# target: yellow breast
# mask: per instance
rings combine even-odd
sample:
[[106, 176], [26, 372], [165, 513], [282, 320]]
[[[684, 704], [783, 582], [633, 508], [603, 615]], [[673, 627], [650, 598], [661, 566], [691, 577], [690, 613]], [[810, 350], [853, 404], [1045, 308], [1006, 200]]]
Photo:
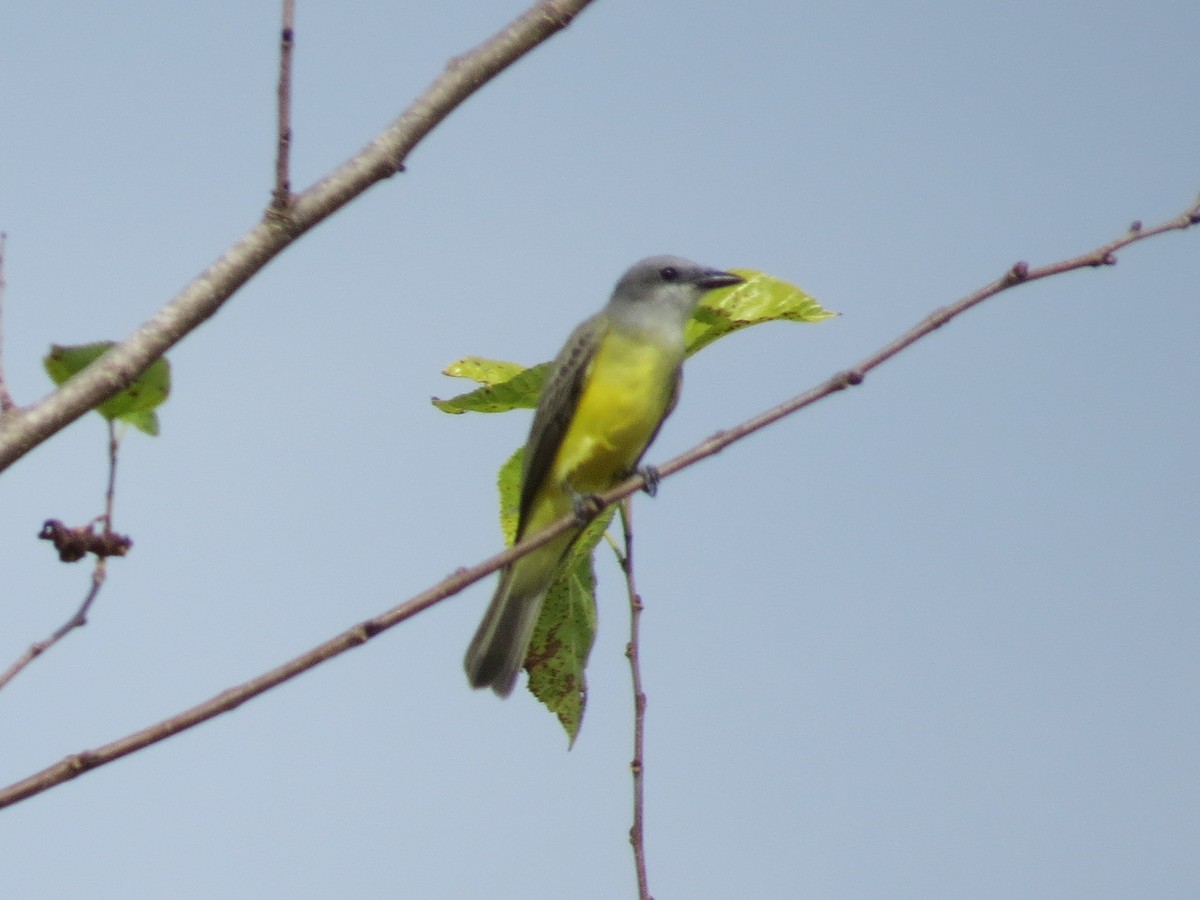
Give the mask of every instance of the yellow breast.
[[653, 343], [610, 332], [603, 341], [592, 362], [571, 423], [557, 453], [552, 470], [554, 482], [568, 483], [579, 493], [601, 492], [609, 488], [634, 468], [666, 412], [670, 401], [681, 356], [679, 351]]

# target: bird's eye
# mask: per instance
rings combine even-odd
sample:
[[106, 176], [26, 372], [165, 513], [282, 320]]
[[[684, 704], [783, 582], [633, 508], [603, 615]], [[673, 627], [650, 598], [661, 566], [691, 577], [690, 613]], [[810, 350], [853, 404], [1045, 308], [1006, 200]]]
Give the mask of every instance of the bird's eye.
[[677, 281], [679, 277], [679, 272], [674, 266], [666, 266], [661, 269], [659, 274], [664, 281], [669, 282]]

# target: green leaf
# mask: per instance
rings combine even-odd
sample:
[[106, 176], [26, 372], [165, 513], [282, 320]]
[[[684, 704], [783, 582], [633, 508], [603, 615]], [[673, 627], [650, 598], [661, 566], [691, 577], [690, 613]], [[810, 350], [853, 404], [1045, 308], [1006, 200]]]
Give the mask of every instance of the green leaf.
[[[616, 509], [610, 507], [589, 524], [560, 563], [541, 612], [527, 655], [525, 666], [529, 673], [529, 688], [541, 703], [557, 715], [572, 744], [578, 734], [585, 706], [586, 685], [584, 671], [594, 638], [596, 625], [595, 582], [592, 566], [592, 550], [603, 537]], [[524, 448], [518, 448], [501, 467], [498, 477], [501, 525], [506, 545], [512, 546], [517, 529]]]
[[156, 412], [149, 410], [133, 410], [115, 417], [131, 425], [150, 436], [159, 436], [159, 422]]
[[525, 369], [517, 364], [472, 357], [453, 364], [445, 370], [445, 374], [468, 378], [480, 382], [482, 386], [472, 391], [444, 400], [432, 398], [433, 405], [445, 412], [457, 415], [468, 411], [496, 413], [519, 408], [535, 408], [550, 364], [545, 363]]
[[[159, 432], [158, 418], [154, 410], [167, 399], [170, 388], [170, 368], [166, 357], [156, 361], [125, 390], [96, 407], [96, 411], [110, 421], [121, 420], [155, 437]], [[89, 344], [68, 346], [52, 345], [50, 353], [43, 360], [46, 371], [56, 385], [61, 386], [96, 360], [115, 344], [111, 340]]]
[[508, 380], [523, 371], [526, 367], [519, 364], [480, 357], [466, 357], [451, 364], [443, 370], [443, 374], [475, 381], [481, 384], [494, 385]]
[[500, 468], [497, 481], [500, 498], [500, 521], [505, 544], [510, 547], [514, 542], [518, 522], [522, 468], [523, 464], [524, 446], [516, 450]]
[[815, 299], [792, 284], [754, 270], [733, 269], [732, 272], [746, 278], [745, 283], [707, 293], [685, 329], [685, 344], [690, 355], [725, 335], [749, 326], [771, 321], [819, 322], [839, 314], [822, 307]]
[[555, 579], [550, 588], [532, 638], [525, 666], [529, 674], [529, 689], [560, 721], [572, 746], [578, 734], [586, 703], [586, 665], [594, 640], [597, 620], [592, 552], [608, 528], [616, 509], [610, 506], [587, 526], [560, 563]]

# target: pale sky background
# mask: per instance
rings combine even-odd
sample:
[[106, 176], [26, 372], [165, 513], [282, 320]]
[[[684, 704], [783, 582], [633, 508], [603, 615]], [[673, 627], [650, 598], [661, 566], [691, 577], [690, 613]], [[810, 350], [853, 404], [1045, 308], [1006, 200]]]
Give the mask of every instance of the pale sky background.
[[[0, 779], [4, 783], [159, 720], [277, 664], [500, 548], [493, 472], [528, 429], [528, 415], [446, 417], [427, 402], [460, 389], [440, 368], [473, 352], [532, 364], [548, 358], [634, 259], [667, 251], [719, 266], [756, 268], [797, 283], [844, 316], [819, 325], [773, 325], [731, 337], [690, 361], [682, 403], [646, 459], [659, 462], [856, 362], [930, 312], [998, 276], [1015, 261], [1052, 262], [1183, 210], [1200, 188], [1200, 88], [1195, 69], [1200, 6], [1191, 0], [875, 3], [750, 0], [734, 4], [603, 0], [472, 99], [411, 154], [408, 169], [305, 237], [171, 354], [175, 380], [158, 440], [131, 433], [123, 449], [115, 523], [137, 543], [116, 562], [90, 621], [0, 693]], [[1194, 898], [1200, 894], [1200, 432], [1197, 421], [1200, 231], [1165, 236], [1124, 251], [1116, 268], [1078, 272], [1003, 294], [839, 395], [669, 480], [636, 507], [647, 693], [647, 848], [656, 898]], [[492, 579], [237, 711], [0, 813], [0, 895], [9, 898], [615, 898], [636, 896], [629, 848], [631, 724], [626, 604], [616, 566], [604, 559], [589, 709], [576, 749], [522, 687], [507, 702], [467, 689], [460, 658], [494, 586]], [[20, 403], [49, 390], [40, 362], [49, 345], [126, 336], [256, 221], [270, 193], [278, 9], [272, 2], [9, 4], [0, 27], [0, 228], [8, 232], [5, 364]], [[299, 2], [295, 98], [295, 184], [303, 187], [357, 150], [444, 67], [524, 8], [522, 2]], [[67, 618], [85, 593], [89, 568], [63, 565], [34, 535], [49, 516], [81, 523], [102, 509], [104, 424], [91, 415], [0, 477], [0, 668]]]

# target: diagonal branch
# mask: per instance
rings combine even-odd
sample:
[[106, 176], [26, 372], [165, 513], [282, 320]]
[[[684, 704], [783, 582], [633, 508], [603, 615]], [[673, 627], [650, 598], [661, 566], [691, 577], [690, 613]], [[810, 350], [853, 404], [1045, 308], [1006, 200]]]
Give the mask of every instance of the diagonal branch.
[[422, 139], [473, 93], [526, 53], [568, 25], [591, 0], [540, 0], [480, 46], [450, 61], [445, 71], [413, 102], [405, 112], [359, 152], [313, 186], [296, 196], [286, 211], [272, 206], [258, 223], [144, 324], [85, 370], [51, 394], [31, 406], [7, 411], [0, 428], [0, 471], [106, 399], [127, 387], [153, 362], [221, 308], [233, 293], [296, 239], [380, 181], [403, 169], [403, 160]]
[[[1032, 269], [1026, 261], [1018, 261], [999, 279], [947, 306], [936, 310], [908, 331], [857, 364], [833, 376], [823, 383], [727, 431], [719, 432], [695, 447], [658, 467], [659, 474], [664, 476], [678, 471], [719, 452], [731, 444], [825, 397], [862, 383], [867, 373], [961, 314], [995, 295], [1019, 285], [1075, 270], [1116, 265], [1116, 252], [1140, 241], [1172, 231], [1181, 231], [1200, 223], [1200, 198], [1191, 207], [1169, 220], [1149, 229], [1143, 227], [1140, 221], [1133, 222], [1126, 234], [1082, 255]], [[644, 482], [641, 476], [635, 476], [601, 499], [610, 502], [630, 494], [641, 488]]]
[[[474, 566], [464, 568], [394, 608], [358, 624], [304, 654], [181, 713], [93, 750], [80, 752], [0, 790], [0, 808], [11, 805], [240, 706], [244, 702], [340, 654], [361, 645], [378, 634], [455, 594], [578, 525], [576, 517], [569, 515], [540, 532]], [[1081, 256], [1035, 269], [1020, 261], [1005, 276], [927, 317], [909, 331], [853, 367], [730, 430], [719, 433], [658, 467], [659, 476], [665, 477], [690, 466], [782, 418], [850, 386], [860, 384], [868, 372], [977, 304], [1017, 285], [1078, 269], [1115, 264], [1117, 251], [1146, 238], [1200, 224], [1200, 200], [1184, 213], [1154, 228], [1144, 229], [1136, 222], [1125, 235]], [[646, 482], [637, 474], [599, 497], [594, 513], [637, 492]]]

